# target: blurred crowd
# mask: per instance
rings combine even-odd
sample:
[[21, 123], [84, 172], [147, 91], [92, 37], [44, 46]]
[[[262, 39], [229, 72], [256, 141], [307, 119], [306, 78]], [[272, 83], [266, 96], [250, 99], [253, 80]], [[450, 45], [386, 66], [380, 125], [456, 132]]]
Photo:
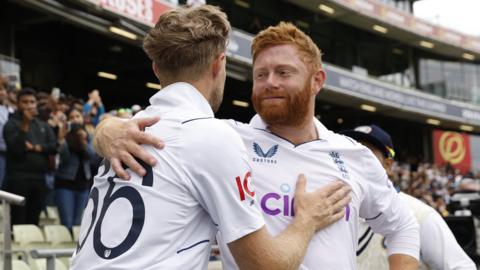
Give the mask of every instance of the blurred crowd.
[[463, 174], [458, 170], [447, 164], [443, 167], [428, 163], [411, 164], [405, 163], [394, 163], [393, 173], [390, 177], [393, 182], [398, 189], [415, 197], [426, 203], [438, 211], [443, 216], [447, 216], [455, 213], [449, 213], [446, 206], [451, 202], [451, 198], [455, 193], [469, 191], [480, 191], [480, 174], [476, 174], [471, 173]]
[[[87, 202], [92, 177], [96, 172], [101, 159], [93, 150], [91, 139], [96, 125], [106, 117], [113, 116], [129, 118], [142, 109], [139, 105], [134, 105], [130, 108], [122, 108], [106, 112], [99, 90], [91, 90], [85, 100], [62, 94], [58, 88], [54, 88], [51, 93], [39, 92], [29, 88], [19, 90], [10, 88], [5, 79], [0, 76], [0, 188], [27, 197], [26, 207], [12, 207], [12, 224], [38, 224], [40, 211], [49, 203], [58, 207], [62, 224], [69, 228], [80, 223], [83, 209]], [[450, 214], [447, 209], [451, 196], [459, 190], [466, 189], [480, 191], [480, 175], [467, 174], [463, 175], [451, 166], [439, 166], [428, 163], [411, 164], [398, 162], [394, 164], [391, 179], [397, 189], [416, 197], [434, 208], [445, 217]]]
[[124, 118], [130, 118], [142, 108], [138, 105], [106, 112], [99, 90], [89, 91], [85, 101], [80, 98], [65, 95], [57, 88], [53, 88], [51, 92], [38, 92], [30, 88], [17, 89], [10, 86], [5, 78], [0, 75], [0, 185], [1, 189], [26, 197], [26, 203], [24, 207], [12, 206], [12, 224], [38, 224], [40, 212], [48, 205], [54, 205], [58, 207], [61, 223], [70, 229], [75, 225], [79, 225], [83, 209], [87, 203], [92, 177], [96, 172], [100, 162], [100, 157], [94, 152], [91, 139], [96, 125], [103, 119], [112, 115]]

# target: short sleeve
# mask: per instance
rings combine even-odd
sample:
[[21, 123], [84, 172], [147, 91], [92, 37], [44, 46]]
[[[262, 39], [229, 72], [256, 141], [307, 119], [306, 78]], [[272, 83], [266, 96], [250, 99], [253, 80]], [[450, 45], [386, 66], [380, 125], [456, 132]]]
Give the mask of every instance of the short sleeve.
[[388, 256], [395, 254], [399, 254], [408, 255], [417, 259], [419, 258], [420, 241], [419, 236], [419, 226], [413, 214], [408, 205], [400, 197], [389, 180], [385, 171], [376, 157], [369, 151], [362, 155], [364, 168], [366, 173], [367, 193], [363, 202], [360, 208], [360, 217], [366, 218], [365, 219], [374, 232], [385, 236]]
[[397, 196], [396, 191], [389, 180], [385, 171], [381, 164], [375, 156], [369, 150], [365, 148], [361, 155], [362, 157], [362, 166], [364, 169], [366, 181], [367, 191], [365, 198], [360, 208], [360, 216], [367, 220], [372, 220], [381, 215], [390, 205], [393, 199]]
[[[188, 132], [185, 142], [193, 147], [185, 155], [184, 164], [189, 181], [190, 190], [209, 214], [221, 233], [226, 243], [236, 240], [259, 229], [265, 224], [256, 200], [251, 171], [245, 146], [237, 133], [230, 127], [218, 120], [207, 120], [208, 124], [202, 123], [192, 123], [191, 131], [195, 130], [199, 132]], [[201, 129], [194, 127], [201, 124]]]

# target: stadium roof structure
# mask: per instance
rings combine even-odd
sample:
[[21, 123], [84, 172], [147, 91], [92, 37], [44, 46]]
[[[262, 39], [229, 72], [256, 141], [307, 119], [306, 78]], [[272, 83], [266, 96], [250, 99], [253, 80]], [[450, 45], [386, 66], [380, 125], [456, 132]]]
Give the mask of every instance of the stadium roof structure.
[[316, 13], [321, 13], [331, 18], [358, 28], [394, 39], [418, 48], [431, 51], [438, 54], [446, 56], [471, 60], [480, 59], [480, 37], [476, 37], [468, 35], [440, 26], [431, 23], [417, 17], [412, 14], [391, 6], [385, 4], [379, 1], [369, 0], [284, 0], [286, 1]]
[[[358, 109], [365, 104], [378, 113], [412, 120], [423, 123], [431, 118], [441, 120], [442, 127], [458, 129], [463, 125], [471, 125], [476, 132], [480, 131], [480, 106], [469, 103], [456, 101], [425, 93], [417, 89], [404, 87], [344, 68], [325, 62], [325, 68], [327, 72], [326, 91], [322, 91], [319, 98], [333, 103]], [[143, 17], [136, 14], [127, 14], [125, 10], [117, 10], [114, 5], [115, 1], [85, 0], [70, 1], [40, 0], [17, 0], [14, 2], [33, 8], [47, 12], [68, 22], [136, 45], [141, 47], [141, 38], [153, 24], [156, 14], [172, 8], [172, 4], [162, 0], [155, 0], [151, 12], [152, 16]], [[415, 43], [428, 36], [416, 31], [427, 31], [425, 30], [412, 30], [412, 22], [418, 27], [420, 21], [414, 18], [410, 14], [394, 10], [390, 7], [378, 6], [381, 2], [368, 0], [326, 0], [322, 1], [314, 0], [283, 0], [320, 12], [325, 12], [326, 8], [321, 11], [319, 7], [328, 3], [333, 10], [334, 19], [353, 24], [357, 27], [370, 31], [379, 32], [370, 28], [373, 23], [382, 24], [388, 29], [386, 33], [403, 42], [428, 49]], [[242, 81], [251, 81], [251, 70], [252, 58], [250, 54], [250, 46], [254, 35], [234, 28], [231, 35], [227, 51], [228, 60], [227, 65], [227, 76]], [[465, 36], [454, 32], [446, 32], [434, 26], [428, 41], [435, 45], [429, 49], [444, 55], [453, 56], [462, 59], [462, 54], [467, 50], [476, 57], [480, 56], [480, 41], [472, 40]], [[356, 5], [370, 5], [371, 14], [362, 13], [351, 7], [352, 3]], [[461, 35], [459, 43], [448, 41], [449, 34], [445, 33]], [[407, 22], [407, 26], [390, 21], [395, 15]], [[474, 51], [476, 42], [479, 44], [478, 52]], [[467, 42], [469, 47], [463, 46], [461, 42]], [[374, 16], [378, 11], [380, 15]]]

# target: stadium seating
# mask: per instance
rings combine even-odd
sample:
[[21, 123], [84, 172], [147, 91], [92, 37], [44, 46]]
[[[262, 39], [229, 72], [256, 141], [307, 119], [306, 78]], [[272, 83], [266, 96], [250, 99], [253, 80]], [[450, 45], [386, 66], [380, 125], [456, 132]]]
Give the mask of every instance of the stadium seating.
[[50, 245], [54, 248], [74, 248], [75, 244], [69, 231], [65, 226], [61, 225], [45, 225], [43, 229], [44, 229], [45, 237], [46, 242], [50, 243]]
[[24, 225], [13, 225], [13, 235], [14, 243], [13, 241], [14, 248], [25, 249], [40, 247], [45, 247], [49, 245], [45, 241], [44, 236], [40, 228], [35, 225], [26, 224]]
[[32, 270], [30, 266], [26, 263], [24, 261], [18, 260], [13, 260], [12, 263], [12, 270]]
[[[47, 263], [46, 259], [35, 259], [34, 261], [36, 265], [35, 269], [38, 270], [47, 270]], [[68, 270], [68, 267], [59, 259], [55, 259], [55, 270]], [[32, 267], [32, 270], [34, 270], [34, 267]]]
[[53, 206], [47, 206], [46, 209], [46, 211], [42, 211], [40, 215], [40, 218], [39, 223], [41, 226], [46, 225], [56, 225], [60, 224], [60, 220], [58, 211], [57, 207]]
[[72, 227], [73, 239], [75, 243], [77, 243], [79, 238], [80, 230], [80, 226], [74, 226]]

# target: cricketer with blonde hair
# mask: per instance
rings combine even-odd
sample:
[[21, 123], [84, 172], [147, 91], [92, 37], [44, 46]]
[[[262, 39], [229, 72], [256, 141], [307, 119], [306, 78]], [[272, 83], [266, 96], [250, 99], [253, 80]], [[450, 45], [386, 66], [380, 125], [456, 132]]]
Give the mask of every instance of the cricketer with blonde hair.
[[[292, 211], [293, 201], [298, 202], [293, 188], [295, 184], [294, 176], [302, 172], [309, 176], [308, 189], [314, 189], [340, 179], [352, 188], [350, 195], [352, 199], [346, 209], [344, 218], [317, 232], [311, 241], [299, 269], [356, 269], [356, 253], [359, 217], [366, 218], [370, 226], [377, 232], [385, 235], [390, 247], [391, 269], [417, 269], [419, 250], [418, 225], [409, 209], [399, 200], [398, 195], [389, 183], [387, 175], [379, 162], [367, 148], [346, 137], [330, 131], [314, 117], [315, 98], [325, 82], [325, 73], [322, 68], [320, 51], [310, 38], [292, 24], [283, 22], [260, 32], [254, 39], [252, 44], [253, 64], [253, 79], [252, 102], [258, 114], [247, 125], [232, 121], [227, 121], [241, 136], [247, 149], [256, 188], [255, 192], [269, 231], [275, 235], [279, 234], [296, 218], [297, 212]], [[112, 119], [97, 131], [97, 146], [101, 146], [102, 154], [111, 159], [123, 160], [129, 166], [138, 166], [124, 157], [132, 157], [130, 153], [147, 161], [152, 157], [143, 151], [132, 151], [126, 145], [135, 145], [137, 140], [149, 141], [158, 143], [158, 139], [138, 131], [138, 124], [132, 121], [124, 122]], [[237, 250], [230, 245], [230, 250], [234, 253], [235, 260], [229, 254], [224, 235], [221, 230], [218, 235], [225, 269], [237, 269], [235, 262], [250, 260], [247, 254], [235, 254]]]
[[[166, 148], [161, 150], [148, 146], [136, 146], [144, 150], [156, 160], [156, 166], [145, 165], [143, 175], [132, 174], [130, 181], [121, 181], [113, 169], [120, 164], [105, 161], [94, 180], [89, 203], [82, 221], [79, 245], [73, 259], [72, 269], [206, 269], [210, 253], [211, 243], [219, 230], [241, 269], [298, 269], [310, 240], [315, 233], [343, 217], [351, 189], [337, 180], [308, 193], [305, 192], [306, 178], [301, 176], [296, 184], [295, 197], [295, 216], [282, 232], [273, 237], [267, 230], [258, 206], [252, 181], [251, 169], [245, 147], [239, 135], [225, 123], [212, 117], [222, 101], [226, 72], [226, 58], [225, 53], [230, 27], [226, 15], [215, 7], [207, 5], [199, 7], [180, 7], [164, 13], [145, 39], [144, 48], [151, 60], [154, 72], [164, 88], [150, 98], [150, 106], [136, 114], [134, 122], [146, 117], [159, 116], [164, 120], [145, 129], [145, 134], [160, 134], [165, 137]], [[108, 130], [97, 130], [97, 134], [108, 134]], [[298, 174], [291, 180], [296, 182]]]

